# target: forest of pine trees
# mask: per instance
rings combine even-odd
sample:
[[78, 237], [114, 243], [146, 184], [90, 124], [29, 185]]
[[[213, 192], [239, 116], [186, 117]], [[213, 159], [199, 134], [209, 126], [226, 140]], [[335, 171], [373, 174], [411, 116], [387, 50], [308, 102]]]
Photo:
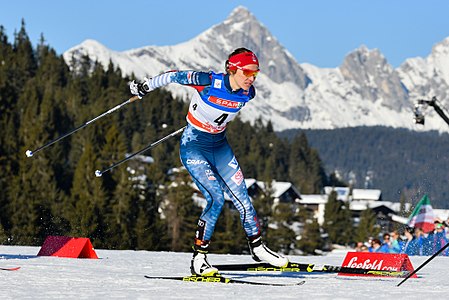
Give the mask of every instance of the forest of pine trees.
[[[447, 200], [449, 196], [449, 174], [444, 166], [448, 165], [447, 145], [449, 144], [449, 134], [433, 131], [414, 131], [402, 128], [393, 128], [377, 126], [365, 126], [367, 127], [343, 128], [328, 130], [301, 130], [299, 131], [305, 133], [311, 147], [317, 149], [328, 173], [338, 169], [341, 180], [351, 181], [351, 185], [355, 188], [377, 188], [382, 190], [382, 198], [387, 201], [399, 202], [401, 195], [406, 194], [408, 202], [415, 205], [424, 194], [431, 196], [433, 208], [448, 209]], [[296, 136], [299, 130], [283, 131], [282, 136]], [[371, 181], [366, 181], [367, 176]]]
[[[130, 98], [128, 83], [132, 78], [124, 77], [120, 70], [111, 64], [105, 67], [91, 61], [86, 57], [69, 65], [48, 45], [43, 36], [34, 48], [22, 24], [11, 43], [0, 26], [0, 165], [2, 172], [0, 181], [0, 244], [25, 245], [40, 245], [48, 235], [88, 236], [96, 248], [189, 251], [201, 209], [193, 205], [190, 178], [185, 171], [169, 172], [173, 168], [181, 167], [178, 151], [178, 139], [174, 138], [159, 145], [146, 154], [153, 158], [151, 165], [134, 159], [97, 178], [94, 174], [96, 169], [102, 169], [185, 125], [187, 105], [162, 89], [154, 91], [143, 99], [99, 120], [74, 134], [37, 153], [31, 158], [26, 157], [25, 150], [37, 148]], [[260, 120], [252, 126], [237, 119], [232, 122], [228, 131], [228, 138], [247, 177], [269, 182], [273, 179], [293, 182], [303, 193], [319, 193], [328, 182], [317, 151], [310, 148], [304, 134], [298, 134], [291, 143], [276, 136], [270, 123], [264, 126]], [[321, 247], [320, 229], [316, 222], [307, 225], [305, 230], [313, 240], [309, 243], [297, 243], [296, 236], [289, 226], [292, 222], [309, 218], [281, 205], [272, 211], [272, 199], [267, 195], [254, 200], [262, 221], [265, 237], [274, 247], [287, 253], [297, 246], [313, 254], [313, 247]], [[211, 248], [217, 252], [240, 253], [247, 251], [243, 230], [235, 230], [241, 228], [236, 210], [225, 208], [219, 219]], [[276, 229], [267, 228], [269, 223], [277, 224]], [[338, 211], [343, 208], [335, 206], [331, 210]]]

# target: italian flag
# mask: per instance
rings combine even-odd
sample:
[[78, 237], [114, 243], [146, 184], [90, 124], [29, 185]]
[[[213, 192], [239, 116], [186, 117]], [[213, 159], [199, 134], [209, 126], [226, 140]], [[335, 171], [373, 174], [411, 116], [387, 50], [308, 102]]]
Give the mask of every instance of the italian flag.
[[426, 233], [434, 230], [434, 215], [432, 207], [430, 203], [430, 200], [427, 195], [424, 195], [422, 199], [420, 200], [410, 216], [408, 220], [408, 226], [410, 227], [421, 228]]

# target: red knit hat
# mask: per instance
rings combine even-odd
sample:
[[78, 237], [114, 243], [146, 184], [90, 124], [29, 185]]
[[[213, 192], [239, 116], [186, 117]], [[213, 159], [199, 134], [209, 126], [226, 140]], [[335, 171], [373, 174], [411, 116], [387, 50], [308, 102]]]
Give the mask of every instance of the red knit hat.
[[253, 52], [244, 52], [231, 56], [229, 59], [229, 64], [228, 66], [229, 70], [236, 70], [238, 66], [239, 67], [243, 67], [247, 65], [254, 64], [258, 65], [259, 66], [258, 58], [256, 56]]

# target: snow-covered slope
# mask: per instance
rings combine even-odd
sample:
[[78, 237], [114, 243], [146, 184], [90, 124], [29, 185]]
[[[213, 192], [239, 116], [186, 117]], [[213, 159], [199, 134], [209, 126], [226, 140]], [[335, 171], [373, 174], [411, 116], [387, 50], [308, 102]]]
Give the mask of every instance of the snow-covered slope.
[[[363, 45], [351, 52], [345, 57], [341, 66], [333, 69], [324, 69], [305, 63], [300, 64], [277, 40], [262, 23], [244, 7], [240, 6], [233, 10], [227, 19], [186, 42], [171, 46], [148, 46], [121, 52], [114, 51], [93, 40], [87, 40], [64, 53], [64, 57], [69, 64], [83, 55], [88, 55], [92, 60], [96, 60], [107, 66], [110, 60], [122, 69], [123, 73], [129, 75], [133, 73], [139, 79], [172, 69], [185, 69], [222, 71], [227, 55], [235, 48], [244, 46], [251, 49], [259, 55], [262, 71], [256, 82], [257, 96], [241, 113], [242, 119], [252, 121], [259, 117], [266, 121], [271, 120], [276, 131], [295, 128], [329, 129], [342, 127], [367, 126], [377, 125], [407, 128], [414, 130], [436, 129], [442, 131], [449, 131], [449, 127], [429, 108], [425, 128], [414, 124], [412, 111], [415, 101], [422, 98], [429, 99], [436, 95], [444, 107], [449, 105], [447, 94], [449, 82], [449, 38], [434, 46], [428, 58], [412, 58], [405, 61], [399, 68], [395, 69], [390, 65], [379, 49], [369, 49]], [[168, 88], [178, 96], [185, 98], [194, 91], [188, 88], [172, 85]], [[291, 33], [300, 36], [300, 31]]]
[[[96, 250], [100, 259], [79, 259], [35, 256], [39, 251], [39, 247], [0, 246], [0, 267], [21, 266], [19, 271], [0, 271], [1, 284], [0, 293], [2, 299], [151, 299], [262, 299], [380, 299], [446, 299], [449, 291], [446, 275], [449, 265], [449, 259], [445, 257], [437, 257], [418, 272], [419, 278], [408, 280], [399, 287], [395, 286], [402, 280], [395, 278], [369, 278], [338, 276], [336, 274], [306, 275], [299, 273], [268, 273], [264, 276], [242, 272], [228, 272], [228, 276], [252, 281], [291, 282], [306, 280], [305, 285], [282, 287], [222, 284], [194, 283], [175, 281], [149, 280], [143, 275], [153, 275], [180, 276], [189, 274], [190, 253], [131, 251]], [[290, 260], [303, 263], [342, 265], [346, 252], [338, 252], [325, 256], [312, 256], [308, 257], [290, 256]], [[250, 255], [224, 255], [210, 254], [209, 261], [214, 264], [252, 262]], [[416, 268], [428, 258], [411, 256], [412, 265]]]

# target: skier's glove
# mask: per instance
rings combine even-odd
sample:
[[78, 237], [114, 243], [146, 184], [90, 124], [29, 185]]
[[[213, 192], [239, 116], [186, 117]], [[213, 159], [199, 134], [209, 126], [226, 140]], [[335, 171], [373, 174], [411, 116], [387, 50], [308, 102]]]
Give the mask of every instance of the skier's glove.
[[142, 83], [138, 83], [133, 80], [130, 85], [130, 90], [132, 94], [138, 96], [139, 98], [140, 99], [153, 90], [151, 83], [151, 78], [149, 79], [145, 77], [143, 82]]

